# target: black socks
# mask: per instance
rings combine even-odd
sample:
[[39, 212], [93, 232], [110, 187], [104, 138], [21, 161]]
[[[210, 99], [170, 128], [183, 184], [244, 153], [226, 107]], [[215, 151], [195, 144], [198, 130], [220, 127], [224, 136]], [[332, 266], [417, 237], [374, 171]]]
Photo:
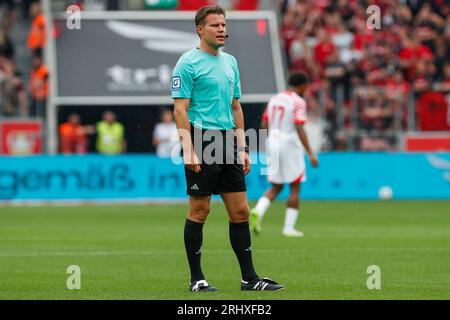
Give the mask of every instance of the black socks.
[[202, 235], [203, 224], [199, 223], [186, 219], [185, 227], [184, 232], [184, 241], [190, 269], [191, 273], [191, 282], [205, 279], [201, 269], [201, 253], [202, 247], [203, 233]]
[[[254, 269], [252, 258], [251, 239], [249, 227], [249, 223], [247, 222], [235, 223], [229, 223], [229, 236], [232, 247], [237, 257], [240, 267], [243, 281], [249, 281], [259, 278]], [[201, 252], [203, 236], [202, 232], [203, 228], [203, 224], [186, 219], [184, 234], [184, 239], [191, 275], [191, 282], [205, 279], [204, 275], [201, 268]]]
[[242, 279], [245, 281], [250, 281], [258, 278], [253, 266], [252, 257], [251, 239], [248, 221], [238, 223], [229, 222], [229, 231], [230, 241], [233, 249], [237, 257], [240, 267], [242, 275]]

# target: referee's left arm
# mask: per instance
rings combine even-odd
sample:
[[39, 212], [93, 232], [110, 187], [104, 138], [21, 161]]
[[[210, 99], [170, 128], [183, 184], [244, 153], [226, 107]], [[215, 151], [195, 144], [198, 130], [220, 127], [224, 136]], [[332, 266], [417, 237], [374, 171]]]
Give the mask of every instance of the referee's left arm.
[[245, 136], [244, 125], [244, 118], [242, 108], [238, 98], [233, 99], [232, 107], [235, 125], [235, 133], [237, 140], [238, 155], [239, 155], [243, 165], [244, 174], [247, 174], [250, 170], [250, 160], [248, 155]]

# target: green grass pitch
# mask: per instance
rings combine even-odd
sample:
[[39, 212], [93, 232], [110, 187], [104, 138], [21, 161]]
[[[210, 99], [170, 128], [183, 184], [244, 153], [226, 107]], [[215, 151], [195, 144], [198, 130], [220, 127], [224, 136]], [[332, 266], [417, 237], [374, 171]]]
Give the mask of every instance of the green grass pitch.
[[[268, 276], [285, 285], [286, 290], [277, 293], [263, 292], [240, 292], [240, 272], [229, 242], [227, 216], [222, 203], [213, 203], [211, 212], [204, 229], [203, 268], [208, 281], [219, 288], [220, 292], [195, 294], [188, 291], [188, 268], [183, 245], [183, 229], [187, 205], [48, 207], [0, 207], [0, 299], [254, 299], [450, 299], [450, 202], [418, 201], [411, 202], [388, 201], [384, 202], [306, 202], [302, 204], [298, 227], [305, 232], [305, 238], [285, 238], [280, 234], [284, 218], [284, 203], [274, 203], [265, 217], [262, 234], [252, 237], [254, 257], [257, 272], [262, 276]], [[81, 290], [69, 290], [66, 286], [68, 265], [78, 265], [81, 269]], [[371, 265], [378, 265], [381, 270], [381, 290], [367, 289], [367, 268]]]

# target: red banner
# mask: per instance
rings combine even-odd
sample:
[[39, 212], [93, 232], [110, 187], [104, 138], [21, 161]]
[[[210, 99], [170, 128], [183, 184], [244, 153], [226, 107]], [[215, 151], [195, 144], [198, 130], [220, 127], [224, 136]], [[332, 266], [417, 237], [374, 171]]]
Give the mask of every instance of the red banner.
[[450, 133], [424, 133], [409, 135], [405, 136], [405, 151], [424, 152], [450, 152]]
[[0, 154], [13, 155], [25, 155], [38, 154], [42, 153], [42, 123], [38, 120], [5, 120], [0, 122], [0, 135], [1, 139], [0, 146]]

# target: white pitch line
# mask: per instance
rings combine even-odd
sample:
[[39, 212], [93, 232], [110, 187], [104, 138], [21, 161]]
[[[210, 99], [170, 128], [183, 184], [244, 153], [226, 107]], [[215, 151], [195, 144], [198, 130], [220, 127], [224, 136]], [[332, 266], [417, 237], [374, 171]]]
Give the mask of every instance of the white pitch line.
[[[169, 254], [184, 254], [186, 250], [170, 250], [166, 251], [160, 250], [154, 251], [107, 251], [77, 252], [72, 251], [72, 252], [59, 251], [51, 252], [25, 252], [21, 253], [15, 252], [0, 252], [0, 257], [30, 257], [53, 256], [109, 256], [146, 255]], [[254, 253], [265, 252], [279, 252], [283, 251], [292, 253], [295, 252], [305, 252], [312, 253], [320, 251], [323, 252], [346, 252], [377, 251], [386, 252], [413, 251], [415, 252], [420, 251], [424, 252], [437, 251], [450, 252], [450, 247], [430, 247], [418, 248], [402, 247], [400, 248], [353, 248], [355, 249], [347, 248], [338, 248], [316, 249], [311, 248], [309, 249], [304, 248], [290, 249], [255, 249]], [[214, 250], [204, 250], [204, 253], [209, 254], [216, 254], [231, 253], [232, 249], [216, 249]]]
[[30, 257], [51, 256], [109, 256], [132, 255], [150, 255], [166, 253], [171, 253], [175, 254], [178, 253], [182, 253], [185, 251], [179, 250], [175, 251], [116, 251], [118, 252], [110, 251], [104, 251], [82, 252], [34, 252], [12, 253], [0, 253], [0, 257], [19, 257], [26, 256]]

